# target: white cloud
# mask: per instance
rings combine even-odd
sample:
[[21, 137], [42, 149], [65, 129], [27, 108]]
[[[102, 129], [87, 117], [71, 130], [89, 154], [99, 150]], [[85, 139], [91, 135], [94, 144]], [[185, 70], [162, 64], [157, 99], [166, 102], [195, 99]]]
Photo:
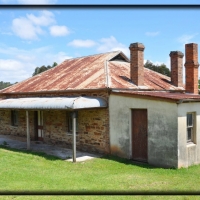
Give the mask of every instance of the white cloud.
[[153, 37], [159, 35], [161, 33], [157, 31], [158, 32], [146, 32], [145, 35]]
[[13, 57], [18, 58], [17, 56], [21, 56], [21, 58], [24, 57], [32, 57], [36, 55], [42, 55], [40, 54], [45, 53], [49, 51], [50, 51], [51, 47], [50, 46], [46, 46], [34, 49], [30, 49], [29, 51], [21, 49], [14, 47], [8, 47], [5, 45], [1, 45], [0, 48], [0, 54], [4, 55], [8, 55]]
[[62, 26], [54, 25], [56, 26], [52, 26], [48, 29], [50, 29], [50, 34], [53, 36], [64, 36], [69, 34], [70, 32], [66, 26]]
[[53, 23], [55, 23], [54, 15], [52, 12], [46, 11], [42, 11], [39, 16], [36, 16], [32, 14], [27, 14], [26, 17], [22, 17], [16, 18], [12, 21], [12, 29], [15, 34], [21, 38], [27, 40], [34, 40], [38, 39], [38, 35], [44, 34], [45, 33], [44, 30], [42, 30], [41, 26], [47, 26]]
[[79, 47], [89, 48], [95, 46], [97, 46], [97, 52], [103, 53], [111, 51], [121, 51], [127, 55], [129, 58], [130, 51], [129, 53], [129, 49], [126, 46], [119, 42], [118, 42], [114, 36], [110, 36], [109, 38], [103, 38], [101, 39], [97, 42], [88, 39], [86, 40], [77, 39], [72, 41], [73, 42], [68, 43], [68, 46]]
[[22, 61], [26, 62], [30, 62], [35, 60], [35, 56], [27, 55], [23, 55], [19, 54], [21, 55], [16, 55], [16, 58]]
[[31, 76], [30, 75], [26, 69], [29, 68], [33, 68], [34, 66], [33, 64], [21, 62], [17, 60], [11, 59], [0, 59], [0, 72], [1, 70], [0, 76], [0, 80], [5, 82], [9, 82], [13, 83], [18, 82], [27, 78]]
[[188, 35], [186, 34], [181, 36], [177, 39], [178, 41], [179, 42], [185, 44], [190, 43], [191, 42], [191, 38], [192, 40], [196, 35], [197, 37], [198, 33], [194, 33], [196, 34]]
[[[52, 65], [54, 61], [55, 62], [60, 63], [67, 59], [72, 58], [65, 52], [53, 52], [54, 48], [50, 46], [46, 46], [34, 49], [25, 50], [23, 49], [19, 49], [15, 47], [9, 47], [0, 44], [0, 52], [1, 56], [0, 63], [0, 81], [10, 82], [12, 83], [21, 81], [27, 78], [31, 77], [36, 67], [39, 67], [43, 65]], [[12, 59], [7, 59], [5, 58], [10, 58], [8, 57], [12, 57]]]
[[12, 71], [12, 73], [9, 71], [3, 71], [0, 76], [0, 80], [5, 82], [16, 83], [14, 82], [19, 82], [26, 79], [30, 77], [26, 70], [20, 70], [16, 71]]
[[83, 40], [77, 39], [75, 40], [71, 41], [73, 42], [68, 43], [69, 46], [78, 47], [82, 47], [89, 48], [94, 46], [95, 45], [97, 44], [92, 40]]
[[53, 62], [57, 62], [59, 64], [65, 60], [68, 59], [72, 58], [72, 57], [67, 55], [65, 52], [58, 52], [57, 54], [53, 55], [49, 55], [48, 54], [49, 60], [51, 56], [51, 62], [53, 65]]
[[26, 18], [22, 17], [18, 18], [15, 18], [12, 23], [12, 29], [14, 33], [18, 36], [23, 39], [32, 40], [38, 39], [38, 34], [43, 34], [43, 30], [38, 26], [34, 26], [31, 22], [31, 21]]
[[100, 41], [100, 43], [97, 49], [97, 51], [103, 53], [103, 52], [114, 51], [120, 50], [128, 56], [129, 56], [130, 52], [129, 54], [129, 49], [124, 45], [123, 44], [118, 42], [114, 36], [110, 36], [109, 38], [102, 38]]
[[44, 10], [45, 11], [41, 11], [39, 15], [37, 16], [33, 14], [26, 14], [26, 16], [24, 17], [15, 18], [12, 22], [12, 31], [19, 37], [25, 40], [35, 40], [39, 39], [39, 35], [45, 34], [46, 33], [44, 27], [49, 27], [50, 34], [53, 36], [64, 36], [70, 34], [70, 32], [67, 26], [63, 26], [53, 25], [56, 24], [56, 20], [54, 15], [52, 12]]
[[41, 16], [36, 16], [32, 14], [27, 14], [27, 19], [29, 19], [34, 25], [43, 26], [47, 26], [53, 23], [55, 23], [54, 14], [52, 12], [48, 11], [45, 11], [45, 10], [41, 12], [40, 15]]
[[0, 59], [0, 70], [3, 71], [1, 70], [10, 71], [16, 71], [23, 68], [23, 64], [20, 62], [16, 60], [8, 59]]

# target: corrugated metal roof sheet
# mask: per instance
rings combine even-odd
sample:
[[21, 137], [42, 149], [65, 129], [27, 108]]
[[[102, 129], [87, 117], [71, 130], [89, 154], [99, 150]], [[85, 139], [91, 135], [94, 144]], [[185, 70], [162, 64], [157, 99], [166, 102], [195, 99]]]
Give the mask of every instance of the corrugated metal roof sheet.
[[77, 109], [92, 108], [107, 107], [107, 103], [103, 98], [99, 97], [52, 97], [46, 98], [41, 97], [43, 98], [20, 98], [4, 99], [0, 99], [0, 108], [2, 109], [6, 108], [13, 109], [62, 109], [66, 110], [71, 109]]
[[[141, 89], [137, 86], [130, 80], [130, 64], [122, 52], [118, 51], [110, 52], [111, 53], [99, 54], [85, 57], [70, 59], [65, 61], [59, 65], [49, 70], [14, 85], [10, 87], [4, 89], [0, 91], [0, 93], [18, 93], [50, 91], [71, 90], [92, 89], [115, 88], [120, 88]], [[184, 90], [184, 88], [179, 88], [172, 85], [170, 81], [170, 77], [168, 77], [158, 73], [145, 68], [144, 71], [144, 84], [146, 89], [163, 90]], [[124, 57], [124, 60], [118, 60], [119, 57]], [[113, 61], [113, 57], [117, 59]]]
[[113, 90], [112, 93], [117, 94], [127, 94], [135, 96], [144, 97], [153, 97], [165, 99], [178, 100], [195, 100], [200, 101], [200, 95], [196, 95], [185, 93], [177, 93], [162, 91], [135, 91], [119, 90]]
[[[139, 89], [139, 87], [134, 84], [133, 83], [130, 79], [130, 63], [124, 62], [114, 61], [110, 61], [109, 63], [108, 61], [109, 72], [110, 70], [111, 84], [111, 88], [128, 88]], [[175, 86], [171, 84], [171, 78], [151, 70], [146, 68], [144, 68], [144, 86], [146, 86], [146, 89], [163, 90], [182, 90], [185, 88], [180, 88]]]

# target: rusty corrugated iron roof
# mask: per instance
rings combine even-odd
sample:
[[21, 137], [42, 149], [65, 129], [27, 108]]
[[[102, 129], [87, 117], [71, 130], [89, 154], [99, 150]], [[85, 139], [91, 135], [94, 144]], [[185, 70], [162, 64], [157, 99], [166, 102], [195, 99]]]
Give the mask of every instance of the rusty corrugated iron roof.
[[177, 93], [172, 92], [162, 91], [139, 91], [121, 90], [113, 90], [112, 93], [115, 94], [119, 94], [123, 95], [125, 94], [133, 96], [144, 97], [153, 97], [161, 99], [169, 99], [177, 101], [182, 100], [191, 100], [191, 101], [195, 100], [200, 101], [200, 95], [196, 95], [187, 93], [181, 93], [175, 92]]
[[[77, 58], [71, 59], [66, 60], [57, 66], [49, 70], [25, 80], [21, 82], [4, 89], [0, 91], [0, 93], [17, 93], [36, 92], [72, 90], [93, 89], [118, 88], [124, 89], [126, 88], [139, 90], [142, 88], [135, 85], [130, 79], [130, 64], [128, 59], [122, 52], [118, 51]], [[184, 88], [180, 88], [173, 86], [170, 82], [170, 78], [146, 68], [144, 70], [144, 89], [151, 90], [184, 90]]]
[[[108, 65], [109, 66], [111, 81], [111, 88], [127, 88], [140, 89], [140, 87], [136, 86], [130, 79], [130, 63], [124, 62], [114, 61], [110, 61]], [[145, 85], [147, 89], [156, 90], [184, 90], [184, 88], [177, 87], [171, 84], [171, 78], [164, 75], [151, 70], [146, 68], [144, 68], [144, 87]]]

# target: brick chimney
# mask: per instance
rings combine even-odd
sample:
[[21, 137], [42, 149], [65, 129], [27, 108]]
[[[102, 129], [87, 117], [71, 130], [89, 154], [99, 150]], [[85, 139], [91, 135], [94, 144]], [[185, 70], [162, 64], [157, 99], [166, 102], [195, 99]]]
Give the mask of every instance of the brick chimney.
[[138, 86], [143, 86], [144, 84], [144, 58], [143, 52], [145, 48], [145, 46], [141, 43], [133, 43], [129, 45], [130, 53], [130, 77], [133, 83], [137, 85]]
[[179, 87], [183, 87], [183, 58], [184, 54], [182, 52], [178, 51], [171, 51], [169, 55], [170, 55], [171, 59], [171, 82], [174, 86]]
[[198, 69], [199, 65], [198, 60], [198, 44], [192, 43], [188, 44], [185, 44], [185, 74], [186, 86], [185, 88], [187, 93], [191, 93], [198, 94]]

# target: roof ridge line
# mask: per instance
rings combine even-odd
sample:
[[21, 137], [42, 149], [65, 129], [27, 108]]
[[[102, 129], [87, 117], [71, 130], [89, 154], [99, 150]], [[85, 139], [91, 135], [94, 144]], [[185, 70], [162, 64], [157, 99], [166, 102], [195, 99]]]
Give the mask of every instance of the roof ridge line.
[[65, 59], [63, 62], [75, 59], [78, 59], [86, 57], [91, 57], [99, 55], [107, 54], [117, 52], [121, 53], [120, 52], [122, 51], [119, 50], [115, 50], [117, 51], [111, 51], [104, 53], [99, 53], [90, 55], [77, 57], [73, 58]]
[[106, 82], [105, 80], [106, 83], [104, 84], [108, 87], [106, 88], [110, 88], [111, 84], [111, 78], [109, 76], [108, 61], [109, 60], [105, 60], [104, 64], [105, 78]]

